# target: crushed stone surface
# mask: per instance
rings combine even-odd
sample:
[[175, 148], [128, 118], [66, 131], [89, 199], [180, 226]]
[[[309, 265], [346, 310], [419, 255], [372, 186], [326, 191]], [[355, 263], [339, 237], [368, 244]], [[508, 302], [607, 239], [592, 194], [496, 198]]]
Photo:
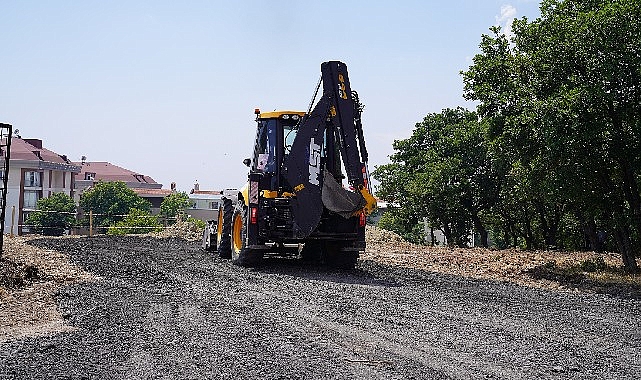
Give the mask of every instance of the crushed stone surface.
[[[0, 379], [100, 379], [449, 379], [636, 379], [641, 361], [641, 301], [635, 298], [560, 289], [531, 287], [512, 281], [494, 279], [493, 265], [485, 272], [472, 268], [483, 263], [473, 251], [466, 261], [426, 253], [384, 232], [368, 231], [368, 249], [355, 270], [343, 271], [305, 265], [296, 260], [270, 256], [261, 268], [244, 269], [201, 249], [195, 235], [186, 239], [177, 234], [150, 236], [36, 238], [13, 241], [6, 251], [23, 269], [32, 266], [38, 268], [21, 288], [4, 286], [0, 306]], [[444, 273], [447, 262], [460, 263], [458, 273]], [[18, 304], [25, 310], [19, 319], [11, 312]], [[525, 275], [509, 268], [503, 270], [517, 278]], [[414, 264], [407, 258], [414, 249]]]

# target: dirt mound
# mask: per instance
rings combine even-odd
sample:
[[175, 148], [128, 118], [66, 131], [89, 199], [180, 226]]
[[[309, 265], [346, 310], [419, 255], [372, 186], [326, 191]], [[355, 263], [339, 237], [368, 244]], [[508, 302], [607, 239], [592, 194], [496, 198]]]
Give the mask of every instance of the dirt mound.
[[366, 239], [368, 243], [383, 243], [402, 242], [406, 241], [399, 235], [391, 231], [386, 230], [375, 226], [366, 226]]
[[15, 289], [23, 288], [24, 287], [38, 278], [38, 268], [32, 265], [28, 265], [21, 263], [17, 263], [0, 257], [0, 287]]
[[[0, 261], [0, 342], [11, 337], [28, 336], [59, 331], [67, 329], [57, 308], [53, 295], [62, 285], [95, 279], [92, 275], [70, 262], [69, 254], [56, 250], [47, 248], [45, 243], [51, 241], [64, 241], [59, 239], [80, 239], [79, 237], [43, 238], [37, 236], [27, 237], [4, 237], [3, 257]], [[35, 246], [32, 242], [43, 242], [42, 247]]]
[[202, 239], [203, 229], [196, 224], [192, 221], [182, 221], [178, 220], [174, 225], [169, 226], [162, 231], [156, 233], [152, 233], [152, 235], [163, 238], [169, 237], [174, 238], [182, 238], [191, 241], [199, 241]]

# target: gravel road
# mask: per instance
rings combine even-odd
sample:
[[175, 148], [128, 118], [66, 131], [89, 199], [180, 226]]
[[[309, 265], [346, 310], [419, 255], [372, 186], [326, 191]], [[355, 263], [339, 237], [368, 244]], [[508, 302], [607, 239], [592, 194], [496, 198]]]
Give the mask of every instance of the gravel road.
[[43, 239], [31, 241], [42, 248], [66, 251], [75, 263], [100, 279], [61, 288], [55, 296], [59, 307], [71, 330], [48, 336], [21, 338], [0, 343], [0, 379], [420, 379], [639, 379], [641, 368], [641, 301], [611, 296], [535, 289], [507, 283], [478, 280], [387, 266], [362, 260], [355, 271], [345, 271], [308, 267], [290, 259], [270, 258], [261, 269], [240, 268], [200, 250], [198, 243], [176, 238], [137, 237], [133, 246], [131, 237], [99, 237], [72, 239]]

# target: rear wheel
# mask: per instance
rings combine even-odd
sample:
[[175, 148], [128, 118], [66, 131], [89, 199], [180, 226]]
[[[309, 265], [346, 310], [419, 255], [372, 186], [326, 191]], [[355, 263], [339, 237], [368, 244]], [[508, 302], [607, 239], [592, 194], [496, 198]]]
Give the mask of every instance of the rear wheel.
[[247, 212], [245, 208], [241, 206], [237, 206], [234, 212], [232, 225], [231, 238], [231, 257], [234, 264], [242, 266], [253, 266], [258, 265], [262, 261], [263, 255], [262, 251], [249, 248], [246, 244], [247, 240]]
[[221, 258], [231, 258], [231, 238], [232, 220], [234, 211], [231, 199], [224, 198], [222, 207], [219, 209], [217, 233], [216, 238], [216, 246], [218, 253]]

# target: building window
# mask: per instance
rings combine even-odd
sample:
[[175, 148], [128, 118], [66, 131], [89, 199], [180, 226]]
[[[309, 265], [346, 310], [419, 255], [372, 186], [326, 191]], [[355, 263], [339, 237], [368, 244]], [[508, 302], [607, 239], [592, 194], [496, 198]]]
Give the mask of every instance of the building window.
[[213, 210], [218, 210], [219, 208], [219, 203], [216, 201], [212, 201], [211, 204], [210, 208]]
[[96, 175], [96, 173], [94, 173], [86, 172], [85, 175], [85, 180], [94, 180]]
[[39, 191], [35, 191], [27, 190], [25, 192], [24, 190], [23, 208], [26, 209], [36, 209], [38, 198], [39, 200]]
[[24, 187], [41, 187], [41, 177], [42, 173], [40, 172], [25, 172], [24, 185]]

